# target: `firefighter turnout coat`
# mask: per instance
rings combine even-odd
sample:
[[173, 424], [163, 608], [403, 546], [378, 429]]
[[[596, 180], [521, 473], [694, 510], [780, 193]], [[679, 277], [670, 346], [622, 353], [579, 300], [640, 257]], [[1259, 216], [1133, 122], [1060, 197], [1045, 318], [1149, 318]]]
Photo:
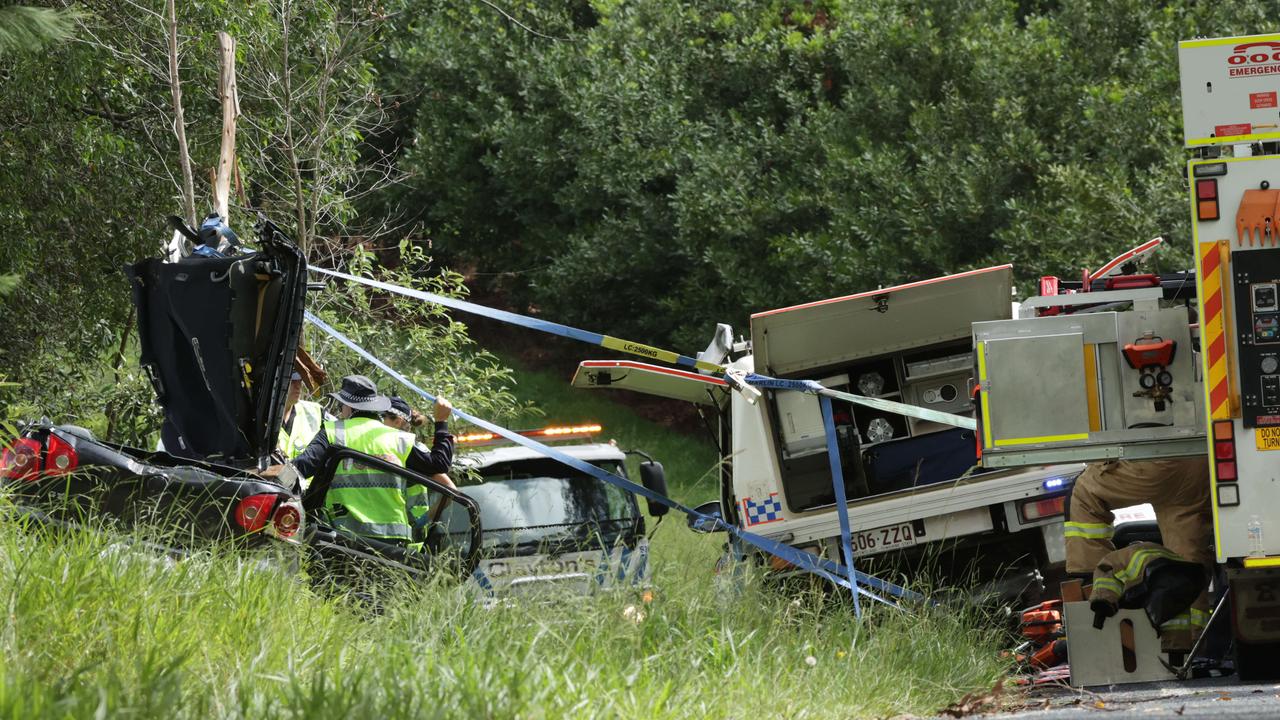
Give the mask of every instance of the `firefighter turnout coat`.
[[[1213, 571], [1214, 557], [1211, 547], [1212, 523], [1208, 461], [1203, 457], [1182, 459], [1143, 461], [1116, 461], [1090, 465], [1076, 481], [1072, 493], [1067, 520], [1064, 524], [1066, 549], [1066, 571], [1072, 574], [1094, 573], [1102, 560], [1115, 550], [1112, 540], [1113, 509], [1146, 503], [1153, 505], [1164, 546], [1176, 556], [1203, 566], [1208, 574]], [[1209, 606], [1207, 592], [1202, 592], [1193, 605], [1187, 623], [1193, 637], [1198, 635], [1207, 617]]]

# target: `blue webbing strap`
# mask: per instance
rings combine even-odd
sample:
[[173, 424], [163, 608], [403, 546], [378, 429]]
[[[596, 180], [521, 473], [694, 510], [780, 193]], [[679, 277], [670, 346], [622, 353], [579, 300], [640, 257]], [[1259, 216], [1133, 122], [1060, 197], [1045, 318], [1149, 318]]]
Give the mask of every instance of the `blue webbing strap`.
[[[844, 484], [842, 465], [832, 408], [831, 399], [820, 395], [819, 400], [827, 442], [828, 453], [832, 476], [835, 499], [841, 534], [841, 547], [845, 565], [851, 571], [848, 577], [849, 581], [856, 586], [856, 579], [853, 573], [854, 567], [854, 559], [851, 546], [851, 531], [847, 508], [847, 499]], [[860, 607], [856, 591], [853, 595], [855, 616], [860, 617]]]
[[[313, 271], [412, 298], [522, 327], [576, 340], [604, 348], [681, 366], [720, 374], [734, 389], [743, 390], [736, 375], [722, 365], [686, 356], [675, 352], [569, 326], [526, 316], [440, 295], [318, 267], [309, 267]], [[860, 405], [921, 419], [973, 430], [977, 427], [975, 419], [881, 398], [868, 397], [826, 388], [816, 382], [780, 380], [752, 373], [746, 376], [747, 385], [793, 390], [823, 395]]]
[[[861, 587], [865, 585], [899, 598], [922, 600], [922, 595], [886, 581], [852, 570], [832, 561], [741, 529], [718, 518], [706, 515], [631, 481], [524, 436], [454, 408], [453, 414], [466, 421], [560, 462], [579, 471], [649, 500], [665, 505], [693, 517], [706, 527], [722, 528], [734, 537], [804, 570], [819, 576], [837, 585], [864, 595], [874, 600], [895, 607], [899, 605]], [[305, 316], [308, 321], [429, 402], [434, 402], [436, 398], [307, 310]]]

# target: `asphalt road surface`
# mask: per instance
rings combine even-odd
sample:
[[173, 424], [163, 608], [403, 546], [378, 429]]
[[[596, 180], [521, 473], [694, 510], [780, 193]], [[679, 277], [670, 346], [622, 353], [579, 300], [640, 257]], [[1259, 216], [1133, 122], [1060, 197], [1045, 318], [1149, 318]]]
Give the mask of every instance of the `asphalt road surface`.
[[1173, 682], [1169, 681], [1100, 687], [1081, 690], [1055, 686], [1041, 686], [1028, 691], [1025, 700], [1004, 711], [968, 716], [975, 717], [1059, 720], [1073, 720], [1079, 718], [1118, 720], [1157, 718], [1238, 718], [1259, 719], [1280, 718], [1280, 685], [1274, 682], [1244, 684], [1231, 677]]

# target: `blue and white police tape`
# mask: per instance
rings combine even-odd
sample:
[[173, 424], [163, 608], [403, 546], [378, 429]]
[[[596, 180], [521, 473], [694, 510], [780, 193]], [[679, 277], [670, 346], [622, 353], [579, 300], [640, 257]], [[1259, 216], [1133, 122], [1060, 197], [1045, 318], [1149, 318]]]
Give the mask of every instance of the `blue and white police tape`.
[[[884, 604], [897, 607], [896, 603], [866, 589], [864, 585], [893, 596], [918, 601], [924, 599], [920, 594], [883, 580], [851, 569], [832, 561], [741, 529], [718, 518], [706, 515], [629, 480], [512, 431], [454, 408], [453, 413], [461, 419], [560, 462], [579, 471], [649, 500], [668, 506], [694, 518], [701, 526], [722, 528], [734, 537], [803, 570], [819, 576], [833, 583]], [[305, 316], [308, 321], [429, 402], [434, 402], [436, 398], [307, 310]]]
[[722, 374], [727, 382], [736, 389], [743, 390], [740, 382], [745, 381], [749, 386], [812, 393], [897, 414], [972, 430], [976, 429], [976, 419], [888, 400], [863, 396], [827, 388], [816, 382], [805, 380], [785, 380], [757, 374], [743, 374], [731, 371], [722, 365], [697, 359], [667, 350], [557, 323], [530, 317], [436, 294], [317, 267], [310, 267], [316, 272], [461, 311], [617, 351], [681, 366]]

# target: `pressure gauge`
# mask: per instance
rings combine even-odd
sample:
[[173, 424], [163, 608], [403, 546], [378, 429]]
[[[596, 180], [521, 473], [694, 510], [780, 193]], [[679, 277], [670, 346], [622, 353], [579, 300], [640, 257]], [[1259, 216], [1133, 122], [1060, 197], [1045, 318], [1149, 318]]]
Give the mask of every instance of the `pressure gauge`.
[[880, 373], [872, 371], [862, 374], [858, 379], [857, 386], [860, 393], [867, 396], [876, 396], [882, 394], [884, 387], [884, 379]]
[[1280, 360], [1278, 360], [1276, 356], [1264, 356], [1261, 361], [1261, 370], [1263, 374], [1268, 374], [1268, 375], [1276, 373], [1277, 369], [1280, 369]]
[[867, 431], [867, 435], [870, 442], [883, 442], [892, 439], [894, 433], [893, 428], [889, 421], [883, 418], [875, 418], [870, 421]]

